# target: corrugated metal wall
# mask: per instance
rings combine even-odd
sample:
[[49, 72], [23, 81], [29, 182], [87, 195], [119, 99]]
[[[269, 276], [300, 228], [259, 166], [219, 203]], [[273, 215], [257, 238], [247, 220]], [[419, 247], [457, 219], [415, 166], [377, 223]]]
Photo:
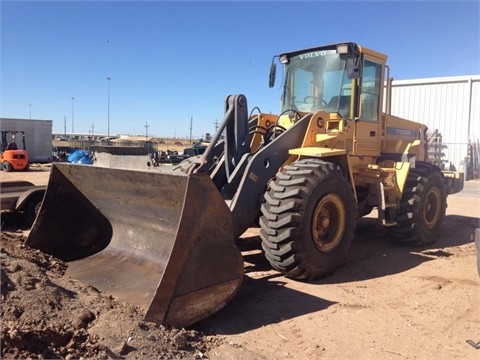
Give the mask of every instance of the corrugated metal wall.
[[391, 114], [426, 124], [430, 131], [438, 130], [442, 137], [442, 141], [447, 147], [444, 152], [446, 160], [450, 162], [460, 171], [464, 171], [464, 162], [467, 155], [467, 146], [469, 141], [478, 141], [480, 136], [480, 75], [422, 79], [411, 80], [392, 81], [392, 93]]

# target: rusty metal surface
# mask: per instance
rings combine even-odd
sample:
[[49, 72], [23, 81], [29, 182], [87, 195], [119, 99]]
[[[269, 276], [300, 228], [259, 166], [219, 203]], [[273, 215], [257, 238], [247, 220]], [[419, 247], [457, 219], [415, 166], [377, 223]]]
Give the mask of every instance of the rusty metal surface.
[[146, 320], [181, 327], [187, 326], [215, 312], [233, 297], [241, 283], [243, 276], [243, 259], [234, 242], [231, 213], [207, 174], [186, 174], [148, 172], [102, 168], [84, 165], [54, 164], [42, 208], [25, 244], [70, 262], [67, 275], [80, 280], [115, 296], [121, 301], [135, 304], [146, 310]]

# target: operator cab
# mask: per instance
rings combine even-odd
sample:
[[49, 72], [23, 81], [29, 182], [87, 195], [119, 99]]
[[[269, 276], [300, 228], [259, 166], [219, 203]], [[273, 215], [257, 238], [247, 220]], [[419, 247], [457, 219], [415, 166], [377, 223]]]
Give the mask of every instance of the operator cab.
[[[284, 76], [283, 91], [281, 99], [281, 113], [292, 111], [302, 113], [313, 113], [321, 110], [333, 114], [338, 114], [342, 119], [376, 121], [380, 119], [380, 108], [383, 85], [383, 70], [386, 60], [386, 56], [361, 47], [354, 43], [343, 43], [287, 53], [277, 56], [280, 63], [284, 65]], [[274, 87], [276, 67], [276, 63], [272, 62], [270, 77], [270, 87]]]

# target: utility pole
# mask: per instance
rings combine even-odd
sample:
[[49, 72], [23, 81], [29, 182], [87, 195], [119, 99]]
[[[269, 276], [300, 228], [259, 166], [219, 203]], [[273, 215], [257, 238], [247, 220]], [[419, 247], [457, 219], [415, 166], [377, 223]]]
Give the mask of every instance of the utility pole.
[[148, 130], [149, 126], [147, 121], [144, 126], [146, 130], [145, 136], [145, 140], [148, 141]]
[[64, 116], [64, 136], [66, 140], [66, 133], [67, 129], [66, 124], [66, 116]]

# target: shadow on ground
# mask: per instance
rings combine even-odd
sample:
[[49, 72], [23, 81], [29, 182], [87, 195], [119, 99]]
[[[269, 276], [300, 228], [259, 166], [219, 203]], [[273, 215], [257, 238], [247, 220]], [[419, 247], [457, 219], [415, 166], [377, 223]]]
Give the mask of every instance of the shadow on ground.
[[196, 326], [205, 331], [210, 331], [217, 334], [236, 334], [259, 328], [266, 325], [276, 323], [326, 309], [337, 303], [286, 287], [281, 274], [276, 274], [254, 279], [248, 276], [244, 277], [243, 283], [235, 297], [223, 309], [201, 322]]
[[[212, 328], [218, 334], [237, 334], [271, 324], [326, 309], [336, 303], [284, 286], [288, 279], [273, 270], [261, 251], [261, 241], [259, 236], [249, 236], [239, 240], [238, 245], [243, 255], [245, 263], [245, 275], [243, 284], [235, 297], [225, 308], [199, 324], [202, 329]], [[477, 218], [454, 215], [445, 217], [442, 235], [436, 242], [426, 247], [415, 247], [399, 246], [388, 239], [384, 227], [374, 218], [361, 218], [358, 223], [348, 262], [329, 277], [321, 280], [309, 282], [313, 285], [339, 284], [379, 278], [404, 272], [416, 267], [427, 261], [454, 255], [454, 248], [474, 242], [471, 237], [478, 222]]]

